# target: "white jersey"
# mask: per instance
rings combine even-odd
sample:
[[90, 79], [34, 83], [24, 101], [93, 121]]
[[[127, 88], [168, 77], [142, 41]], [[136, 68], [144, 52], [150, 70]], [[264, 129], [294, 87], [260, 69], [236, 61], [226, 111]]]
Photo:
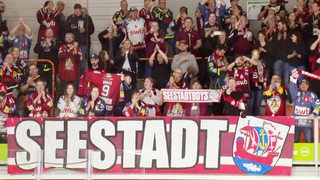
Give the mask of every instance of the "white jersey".
[[145, 44], [145, 21], [143, 18], [139, 18], [135, 20], [129, 19], [130, 18], [126, 19], [124, 23], [124, 27], [126, 31], [127, 38], [132, 42], [134, 49], [143, 49], [146, 47]]
[[77, 96], [75, 96], [73, 101], [71, 102], [70, 103], [68, 107], [67, 105], [64, 99], [65, 99], [64, 96], [61, 96], [57, 104], [57, 105], [60, 110], [59, 117], [63, 118], [67, 118], [76, 117], [80, 114], [83, 114], [83, 112], [81, 112], [82, 108], [81, 107], [81, 98]]

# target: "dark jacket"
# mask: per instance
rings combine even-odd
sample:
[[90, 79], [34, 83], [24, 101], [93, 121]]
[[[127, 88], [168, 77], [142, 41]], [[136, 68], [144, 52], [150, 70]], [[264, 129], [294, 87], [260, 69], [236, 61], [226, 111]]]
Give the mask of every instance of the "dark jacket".
[[290, 66], [303, 66], [306, 62], [306, 48], [304, 44], [304, 43], [297, 44], [297, 43], [290, 42], [289, 44], [288, 42], [288, 49], [287, 54], [289, 55], [293, 53], [295, 51], [303, 57], [299, 58], [297, 56], [292, 58], [288, 60]]
[[[125, 33], [120, 29], [118, 30], [117, 31], [117, 36], [114, 37], [112, 41], [113, 49], [113, 54], [115, 57], [120, 49], [120, 45], [124, 39], [125, 37]], [[110, 42], [108, 37], [104, 37], [108, 32], [108, 30], [103, 30], [105, 31], [100, 32], [98, 36], [98, 38], [101, 44], [102, 48], [102, 50], [105, 50], [109, 52], [109, 56], [110, 54], [109, 50], [110, 46]], [[111, 56], [110, 58], [112, 58]]]
[[289, 36], [288, 38], [288, 33], [286, 38], [285, 40], [282, 36], [279, 40], [278, 37], [278, 33], [280, 33], [281, 32], [276, 32], [273, 37], [272, 40], [272, 48], [274, 51], [274, 58], [277, 62], [277, 60], [287, 61], [287, 49], [289, 41], [291, 40]]
[[[65, 23], [66, 33], [73, 33], [74, 37], [75, 35], [75, 40], [81, 45], [90, 45], [90, 35], [94, 33], [95, 29], [93, 22], [90, 16], [81, 16], [77, 17], [74, 13], [67, 18]], [[79, 27], [78, 29], [72, 29], [71, 26], [72, 25], [78, 26], [78, 22], [82, 20], [84, 23], [84, 28], [86, 29], [84, 33], [80, 33]]]
[[[122, 72], [122, 68], [125, 61], [125, 56], [122, 56], [122, 52], [120, 51], [119, 51], [114, 61], [115, 65], [114, 65], [116, 73], [118, 73]], [[134, 73], [136, 73], [136, 63], [139, 59], [138, 55], [136, 54], [138, 53], [133, 52], [132, 54], [128, 54], [128, 57], [131, 70]]]

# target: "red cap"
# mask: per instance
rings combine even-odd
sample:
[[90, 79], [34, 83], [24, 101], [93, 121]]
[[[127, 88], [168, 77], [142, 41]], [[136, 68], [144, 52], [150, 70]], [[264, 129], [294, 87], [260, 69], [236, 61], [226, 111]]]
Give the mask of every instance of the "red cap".
[[4, 91], [7, 92], [7, 86], [5, 84], [1, 83], [0, 84], [0, 91]]

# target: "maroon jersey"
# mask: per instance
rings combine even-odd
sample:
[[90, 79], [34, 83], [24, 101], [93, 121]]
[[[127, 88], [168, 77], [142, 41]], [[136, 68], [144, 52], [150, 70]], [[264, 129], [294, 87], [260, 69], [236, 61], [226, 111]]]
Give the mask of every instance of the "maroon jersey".
[[14, 64], [10, 65], [10, 70], [6, 68], [4, 67], [6, 66], [0, 66], [0, 83], [2, 83], [6, 84], [7, 88], [8, 88], [7, 93], [11, 93], [13, 90], [18, 88], [18, 83], [20, 82], [20, 78], [18, 69]]
[[146, 24], [146, 32], [149, 32], [151, 28], [151, 24], [154, 20], [153, 16], [151, 11], [149, 11], [144, 8], [142, 8], [139, 12], [139, 17], [144, 19]]
[[176, 41], [181, 42], [179, 41], [185, 40], [187, 42], [188, 46], [188, 51], [192, 53], [192, 54], [196, 54], [196, 53], [193, 49], [194, 46], [196, 46], [196, 42], [201, 39], [200, 35], [199, 34], [196, 30], [193, 29], [189, 30], [183, 29], [185, 30], [180, 31], [177, 36], [176, 39]]
[[89, 91], [84, 89], [90, 89], [93, 87], [98, 87], [100, 96], [105, 102], [107, 111], [112, 111], [115, 104], [119, 96], [120, 92], [120, 88], [121, 78], [119, 75], [115, 74], [105, 73], [104, 71], [100, 73], [96, 71], [97, 72], [88, 73], [88, 76], [85, 81], [86, 87], [80, 85], [80, 88], [78, 92], [80, 96], [86, 96], [86, 93], [83, 93]]
[[81, 50], [78, 46], [76, 49], [76, 52], [73, 47], [69, 47], [65, 44], [60, 46], [58, 55], [59, 61], [58, 75], [60, 79], [67, 81], [74, 81], [78, 79], [79, 79], [80, 66], [80, 62], [82, 58], [82, 55]]
[[38, 35], [38, 40], [42, 39], [41, 38], [41, 37], [45, 37], [45, 33], [47, 29], [52, 29], [54, 33], [54, 36], [57, 37], [59, 36], [59, 24], [60, 14], [58, 10], [57, 9], [53, 10], [54, 11], [50, 13], [49, 14], [45, 8], [43, 8], [37, 11], [37, 19], [40, 25]]
[[264, 93], [264, 95], [267, 99], [266, 109], [265, 114], [267, 116], [286, 116], [286, 100], [288, 95], [287, 90], [288, 89], [284, 86], [281, 86], [279, 89], [271, 91], [269, 86], [267, 89]]
[[30, 112], [29, 116], [32, 117], [48, 117], [50, 114], [51, 109], [52, 111], [53, 105], [53, 100], [51, 95], [47, 93], [45, 94], [46, 99], [45, 100], [42, 96], [39, 101], [35, 102], [34, 101], [37, 97], [38, 96], [38, 92], [35, 92], [29, 95], [28, 96], [26, 102], [27, 100], [27, 106]]
[[259, 61], [258, 66], [251, 66], [250, 69], [250, 86], [251, 88], [256, 87], [261, 88], [259, 89], [264, 89], [266, 86], [267, 79], [266, 68], [265, 64], [264, 64], [260, 62]]
[[156, 45], [158, 45], [162, 52], [163, 51], [165, 54], [167, 50], [166, 47], [166, 42], [163, 36], [164, 35], [158, 34], [158, 36], [154, 36], [156, 35], [149, 33], [145, 36], [146, 50], [146, 57], [151, 57], [151, 56], [153, 53]]
[[237, 91], [238, 90], [244, 93], [246, 97], [248, 97], [250, 92], [250, 81], [249, 76], [250, 68], [246, 66], [245, 67], [241, 69], [237, 68], [234, 68], [228, 73], [229, 77], [233, 77], [235, 79], [237, 87]]
[[[82, 97], [88, 97], [90, 93], [91, 88], [94, 87], [101, 87], [102, 85], [101, 79], [105, 76], [106, 72], [105, 70], [95, 70], [88, 68], [86, 70], [85, 68], [84, 74], [81, 76], [79, 84], [78, 95]], [[101, 93], [101, 89], [99, 89], [100, 91]]]
[[14, 99], [12, 96], [13, 95], [5, 95], [7, 96], [3, 98], [0, 102], [0, 117], [4, 118], [9, 117], [11, 117], [15, 111], [16, 107]]

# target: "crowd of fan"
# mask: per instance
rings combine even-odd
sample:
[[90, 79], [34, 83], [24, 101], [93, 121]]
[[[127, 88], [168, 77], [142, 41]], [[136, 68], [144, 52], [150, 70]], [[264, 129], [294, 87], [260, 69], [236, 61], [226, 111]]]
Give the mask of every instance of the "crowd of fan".
[[[139, 10], [135, 7], [129, 6], [127, 0], [121, 0], [120, 5], [121, 9], [113, 15], [111, 24], [103, 31], [99, 33], [98, 38], [101, 44], [101, 53], [90, 55], [90, 36], [95, 32], [94, 23], [86, 9], [79, 4], [74, 4], [74, 13], [66, 18], [63, 12], [65, 4], [59, 0], [55, 8], [53, 1], [46, 1], [43, 7], [37, 11], [36, 15], [39, 25], [37, 43], [33, 49], [40, 59], [49, 59], [57, 71], [57, 78], [52, 80], [52, 66], [49, 62], [25, 63], [29, 57], [33, 33], [23, 19], [19, 19], [17, 25], [9, 31], [2, 17], [5, 7], [4, 3], [0, 1], [0, 51], [1, 55], [0, 70], [0, 117], [20, 116], [35, 117], [50, 117], [56, 103], [61, 118], [81, 116], [146, 116], [167, 115], [171, 116], [200, 115], [251, 115], [256, 116], [261, 115], [261, 102], [266, 99], [266, 116], [286, 116], [286, 103], [293, 103], [293, 115], [297, 116], [308, 115], [313, 116], [319, 113], [320, 84], [317, 78], [307, 79], [300, 75], [304, 70], [313, 73], [315, 78], [320, 75], [320, 32], [320, 3], [315, 0], [297, 0], [296, 5], [292, 12], [288, 12], [285, 7], [287, 2], [282, 0], [270, 0], [270, 4], [263, 6], [258, 16], [261, 21], [261, 29], [255, 36], [245, 12], [236, 0], [230, 0], [231, 6], [227, 9], [224, 0], [200, 0], [196, 9], [192, 9], [190, 14], [188, 8], [182, 6], [176, 17], [166, 4], [166, 0], [144, 0], [144, 7]], [[181, 89], [224, 89], [221, 103], [211, 103], [212, 110], [207, 110], [208, 104], [200, 103], [163, 103], [160, 90], [164, 88]], [[303, 131], [307, 141], [311, 142], [312, 133], [310, 120], [297, 120], [296, 135]], [[143, 88], [135, 91], [138, 79], [145, 79]], [[56, 91], [57, 99], [52, 99], [51, 91]], [[293, 72], [298, 75], [289, 77]], [[52, 87], [53, 80], [57, 85]], [[20, 106], [15, 102], [23, 102]], [[173, 62], [168, 60], [173, 56]], [[295, 140], [300, 141], [298, 135]]]

